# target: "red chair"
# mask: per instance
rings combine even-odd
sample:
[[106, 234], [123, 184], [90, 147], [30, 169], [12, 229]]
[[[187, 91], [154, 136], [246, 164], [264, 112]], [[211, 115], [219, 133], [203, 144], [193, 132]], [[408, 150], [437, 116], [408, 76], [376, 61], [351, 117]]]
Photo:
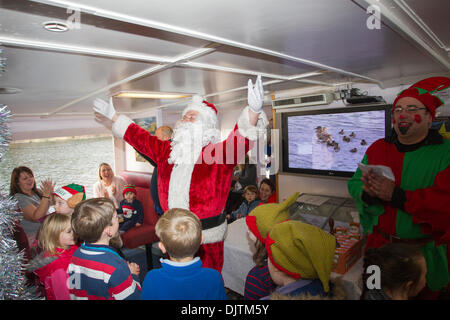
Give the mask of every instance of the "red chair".
[[151, 247], [153, 243], [159, 241], [159, 240], [155, 233], [155, 226], [159, 218], [154, 209], [154, 204], [150, 194], [150, 184], [151, 174], [138, 172], [125, 171], [120, 174], [127, 182], [129, 184], [134, 184], [137, 192], [136, 199], [142, 203], [144, 210], [144, 218], [142, 226], [136, 226], [123, 233], [121, 237], [124, 245], [126, 248], [133, 249], [143, 245], [146, 247], [147, 263], [148, 269], [153, 269]]
[[13, 237], [16, 241], [19, 252], [23, 250], [24, 252], [24, 257], [27, 264], [31, 259], [31, 251], [27, 235], [21, 225], [16, 220], [14, 223], [14, 228]]

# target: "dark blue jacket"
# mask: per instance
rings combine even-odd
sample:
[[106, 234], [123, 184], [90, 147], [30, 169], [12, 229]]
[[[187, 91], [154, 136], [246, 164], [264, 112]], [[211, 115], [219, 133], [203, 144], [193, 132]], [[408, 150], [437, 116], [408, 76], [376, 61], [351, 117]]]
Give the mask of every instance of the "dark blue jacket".
[[257, 199], [256, 199], [248, 203], [247, 200], [244, 200], [239, 207], [239, 208], [231, 213], [231, 217], [234, 221], [236, 219], [238, 214], [242, 214], [244, 218], [246, 216], [255, 208], [261, 203], [261, 200]]
[[125, 217], [124, 215], [124, 220], [120, 225], [119, 229], [124, 232], [130, 229], [136, 225], [136, 223], [138, 223], [142, 224], [143, 222], [144, 216], [144, 212], [142, 204], [139, 200], [135, 199], [134, 199], [132, 203], [130, 203], [124, 199], [120, 202], [119, 208], [117, 209], [117, 213], [124, 214], [124, 206], [128, 206], [133, 207], [136, 212], [136, 213], [132, 214], [131, 217]]

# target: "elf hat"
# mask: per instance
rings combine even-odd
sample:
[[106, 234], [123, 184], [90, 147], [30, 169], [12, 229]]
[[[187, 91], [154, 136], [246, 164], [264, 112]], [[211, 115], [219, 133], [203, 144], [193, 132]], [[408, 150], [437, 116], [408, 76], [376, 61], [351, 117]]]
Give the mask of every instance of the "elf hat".
[[263, 243], [265, 243], [267, 235], [273, 226], [278, 223], [289, 219], [289, 208], [297, 199], [299, 195], [299, 192], [296, 192], [290, 196], [290, 197], [280, 204], [276, 203], [271, 203], [260, 205], [253, 209], [246, 218], [246, 223], [250, 231], [254, 234], [257, 239]]
[[78, 203], [86, 199], [86, 196], [85, 187], [81, 185], [75, 184], [70, 184], [65, 186], [61, 187], [54, 191], [53, 195], [55, 195], [66, 201], [68, 205], [70, 208], [74, 208]]
[[135, 185], [133, 184], [129, 184], [125, 186], [123, 190], [123, 194], [124, 196], [127, 192], [131, 192], [135, 194], [136, 197], [137, 193], [137, 190], [136, 192]]
[[324, 288], [325, 292], [329, 292], [329, 282], [336, 244], [336, 241], [334, 236], [312, 225], [293, 220], [289, 220], [275, 225], [271, 230], [266, 241], [266, 249], [271, 263], [278, 269], [290, 276], [296, 279], [302, 278], [307, 279], [320, 279]]
[[450, 87], [450, 77], [429, 77], [414, 84], [408, 88], [399, 93], [393, 104], [394, 109], [399, 99], [406, 97], [411, 97], [416, 99], [423, 103], [428, 110], [431, 114], [433, 118], [435, 117], [436, 109], [444, 103], [436, 94], [438, 92], [446, 89]]

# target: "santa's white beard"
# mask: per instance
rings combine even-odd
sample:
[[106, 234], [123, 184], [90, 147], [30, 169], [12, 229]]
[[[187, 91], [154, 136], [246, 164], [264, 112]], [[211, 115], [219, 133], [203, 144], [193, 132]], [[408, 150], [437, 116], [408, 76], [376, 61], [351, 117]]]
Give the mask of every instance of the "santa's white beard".
[[216, 128], [205, 128], [202, 121], [198, 118], [195, 122], [184, 122], [180, 121], [176, 124], [172, 138], [171, 146], [172, 150], [168, 162], [172, 164], [195, 164], [198, 160], [203, 147], [210, 143], [214, 143], [218, 140], [219, 132]]

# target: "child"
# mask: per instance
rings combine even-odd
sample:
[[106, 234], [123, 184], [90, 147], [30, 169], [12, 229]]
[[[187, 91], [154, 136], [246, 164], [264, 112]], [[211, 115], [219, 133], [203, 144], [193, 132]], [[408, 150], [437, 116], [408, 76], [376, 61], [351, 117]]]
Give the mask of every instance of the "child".
[[[424, 256], [418, 248], [410, 245], [395, 243], [390, 243], [378, 248], [369, 248], [364, 256], [363, 291], [361, 296], [363, 300], [408, 300], [408, 298], [417, 296], [420, 291], [425, 287], [427, 268]], [[380, 271], [380, 276], [379, 283], [381, 288], [367, 289], [367, 282], [370, 275], [366, 270], [370, 265], [378, 266]]]
[[170, 259], [161, 259], [161, 268], [150, 270], [147, 275], [143, 283], [142, 300], [225, 300], [227, 299], [222, 278], [219, 272], [213, 269], [202, 267], [202, 263], [199, 257], [194, 257], [199, 248], [202, 241], [203, 241], [201, 223], [198, 217], [190, 211], [183, 209], [176, 208], [171, 209], [164, 213], [158, 221], [155, 228], [156, 233], [160, 240], [159, 247], [163, 253], [168, 253]]
[[297, 191], [281, 204], [271, 203], [273, 204], [264, 204], [256, 208], [246, 217], [246, 221], [248, 228], [248, 235], [251, 241], [254, 245], [253, 252], [254, 252], [253, 259], [256, 265], [249, 272], [246, 279], [244, 294], [244, 299], [249, 300], [257, 300], [270, 294], [276, 287], [269, 274], [267, 260], [268, 258], [265, 246], [266, 237], [273, 225], [289, 219], [289, 207], [295, 202], [299, 195]]
[[74, 253], [68, 269], [69, 279], [69, 292], [72, 300], [84, 299], [93, 300], [102, 299], [111, 300], [140, 299], [141, 289], [138, 278], [139, 272], [139, 266], [134, 263], [127, 263], [109, 244], [111, 239], [119, 236], [119, 226], [116, 209], [112, 200], [105, 198], [93, 198], [80, 203], [75, 208], [71, 221], [74, 232], [85, 241], [78, 250]]
[[79, 248], [75, 244], [69, 216], [62, 214], [52, 214], [45, 219], [42, 225], [38, 240], [39, 245], [44, 251], [35, 258], [30, 264], [30, 268], [39, 278], [41, 283], [45, 288], [45, 295], [47, 300], [70, 300], [69, 291], [67, 285], [67, 270], [73, 254]]
[[[76, 205], [80, 202], [86, 199], [86, 194], [84, 186], [76, 184], [69, 184], [69, 185], [61, 187], [55, 190], [53, 194], [53, 198], [55, 211], [53, 214], [64, 214], [70, 216], [73, 212]], [[44, 248], [41, 248], [38, 242], [36, 249], [37, 254], [41, 253]], [[39, 237], [41, 230], [42, 226], [38, 229], [37, 237]], [[48, 215], [45, 219], [46, 219], [52, 215]]]
[[255, 208], [261, 203], [261, 200], [257, 199], [258, 191], [257, 187], [253, 185], [249, 185], [244, 188], [244, 192], [242, 196], [246, 199], [242, 202], [238, 209], [234, 211], [229, 215], [227, 215], [227, 219], [233, 221], [235, 220], [246, 216]]
[[125, 232], [133, 227], [142, 225], [144, 216], [143, 206], [139, 200], [135, 199], [137, 193], [134, 185], [130, 184], [125, 186], [123, 193], [124, 199], [120, 203], [117, 213], [123, 215], [123, 222], [120, 223], [119, 229], [121, 233]]
[[271, 278], [279, 286], [275, 292], [283, 295], [292, 297], [303, 296], [318, 296], [326, 297], [332, 295], [330, 284], [330, 277], [336, 243], [335, 237], [328, 233], [312, 225], [298, 221], [290, 220], [274, 225], [266, 239], [266, 248], [269, 257], [268, 266]]
[[61, 187], [54, 191], [53, 195], [55, 212], [57, 213], [71, 215], [73, 212], [76, 205], [80, 202], [86, 200], [86, 194], [84, 186], [76, 184], [71, 184]]

